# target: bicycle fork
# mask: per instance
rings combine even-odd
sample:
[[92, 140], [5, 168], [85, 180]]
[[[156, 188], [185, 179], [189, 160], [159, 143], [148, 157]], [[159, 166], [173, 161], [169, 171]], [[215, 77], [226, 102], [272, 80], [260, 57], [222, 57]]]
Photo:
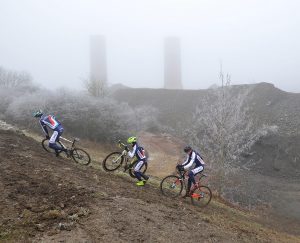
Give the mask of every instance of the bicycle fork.
[[191, 193], [191, 197], [199, 200], [204, 197], [205, 193], [200, 190], [200, 191], [199, 193], [195, 193], [196, 189], [200, 188], [200, 185], [198, 181], [193, 187], [193, 190], [192, 188], [190, 195]]
[[177, 179], [172, 183], [171, 188], [173, 189], [179, 184], [181, 183], [179, 182], [183, 180], [180, 178], [179, 178]]

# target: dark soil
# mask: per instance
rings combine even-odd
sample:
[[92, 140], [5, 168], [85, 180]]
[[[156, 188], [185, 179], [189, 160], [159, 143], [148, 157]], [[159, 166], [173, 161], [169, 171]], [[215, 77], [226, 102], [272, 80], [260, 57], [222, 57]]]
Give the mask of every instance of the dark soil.
[[0, 162], [1, 166], [0, 175], [0, 241], [25, 242], [75, 242], [205, 242], [300, 242], [299, 237], [290, 235], [272, 229], [266, 224], [260, 224], [255, 215], [238, 210], [213, 200], [207, 208], [201, 209], [192, 206], [188, 200], [178, 199], [173, 200], [163, 197], [156, 186], [149, 184], [142, 188], [137, 188], [133, 180], [128, 177], [111, 174], [92, 167], [81, 166], [69, 159], [58, 158], [44, 151], [38, 142], [21, 134], [11, 131], [0, 130]]

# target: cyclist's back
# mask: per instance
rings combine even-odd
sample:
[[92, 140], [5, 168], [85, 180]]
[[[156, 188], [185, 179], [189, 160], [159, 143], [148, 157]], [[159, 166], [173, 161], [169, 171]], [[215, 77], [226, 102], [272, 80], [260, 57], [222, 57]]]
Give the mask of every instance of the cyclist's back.
[[39, 122], [40, 122], [41, 126], [44, 128], [46, 126], [53, 130], [57, 129], [58, 126], [61, 126], [61, 123], [52, 115], [42, 115]]

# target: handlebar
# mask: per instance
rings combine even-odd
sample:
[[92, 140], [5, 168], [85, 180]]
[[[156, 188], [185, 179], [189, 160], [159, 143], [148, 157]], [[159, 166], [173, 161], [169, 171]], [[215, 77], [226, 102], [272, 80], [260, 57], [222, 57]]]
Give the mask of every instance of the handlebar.
[[[176, 165], [176, 169], [178, 173], [182, 176], [185, 176], [187, 173], [187, 171], [183, 170], [179, 170], [179, 169]], [[207, 177], [207, 175], [206, 174], [199, 174], [199, 179], [200, 181], [203, 177]]]
[[123, 143], [119, 140], [118, 143], [120, 147], [123, 146], [123, 147], [127, 147], [127, 145]]

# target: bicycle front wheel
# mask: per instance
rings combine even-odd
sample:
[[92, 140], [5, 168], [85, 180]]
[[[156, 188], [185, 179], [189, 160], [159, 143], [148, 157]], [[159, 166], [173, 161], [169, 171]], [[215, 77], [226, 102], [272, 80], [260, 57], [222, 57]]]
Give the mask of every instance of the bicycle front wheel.
[[[132, 178], [136, 178], [135, 174], [134, 173], [134, 169], [138, 161], [136, 161], [129, 170], [129, 174]], [[147, 162], [145, 163], [144, 163], [140, 169], [140, 171], [144, 174], [146, 172], [148, 164], [147, 166]]]
[[211, 200], [212, 197], [212, 193], [209, 187], [205, 186], [201, 186], [197, 188], [196, 189], [191, 195], [191, 200], [192, 204], [196, 206], [203, 207], [207, 206]]
[[166, 177], [161, 181], [160, 185], [160, 189], [163, 195], [168, 197], [173, 198], [178, 197], [181, 193], [183, 189], [183, 183], [179, 176], [171, 175]]
[[104, 169], [104, 170], [108, 171], [112, 171], [116, 170], [122, 165], [124, 158], [124, 157], [121, 152], [112, 152], [114, 153], [109, 154], [103, 161], [102, 165]]
[[88, 153], [82, 149], [78, 148], [74, 148], [71, 153], [71, 156], [75, 162], [76, 162], [83, 165], [88, 165], [91, 161], [90, 157]]

